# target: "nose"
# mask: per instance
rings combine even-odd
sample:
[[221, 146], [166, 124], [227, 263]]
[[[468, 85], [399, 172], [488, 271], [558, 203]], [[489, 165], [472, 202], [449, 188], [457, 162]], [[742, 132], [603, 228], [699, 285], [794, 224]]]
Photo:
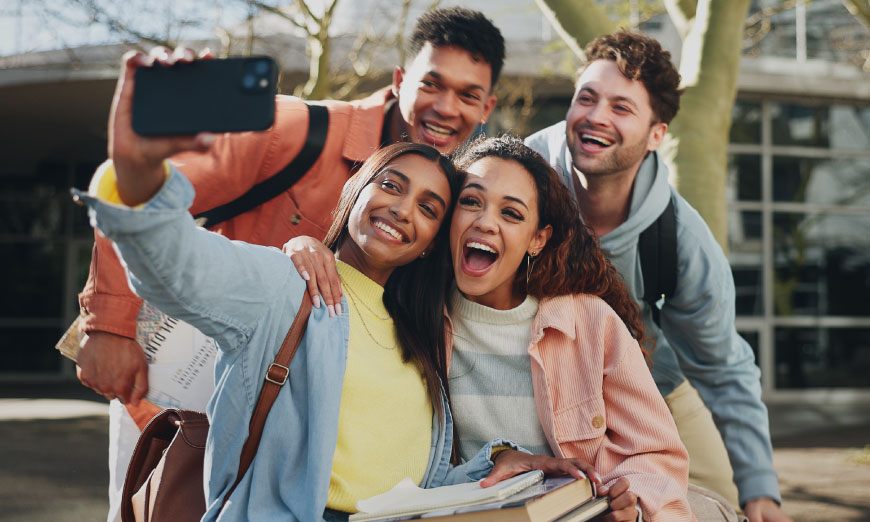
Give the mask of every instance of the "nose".
[[438, 96], [434, 103], [433, 108], [438, 114], [444, 117], [456, 117], [459, 113], [459, 101], [453, 91], [445, 88]]
[[605, 126], [607, 123], [606, 115], [607, 111], [603, 103], [599, 102], [590, 107], [586, 115], [586, 120], [590, 123], [596, 126]]
[[497, 224], [495, 216], [493, 215], [491, 211], [483, 211], [478, 214], [475, 220], [474, 225], [475, 229], [481, 232], [490, 233], [496, 233], [497, 229]]
[[412, 198], [403, 197], [401, 198], [397, 198], [389, 208], [390, 215], [399, 222], [407, 222], [411, 212], [413, 203]]

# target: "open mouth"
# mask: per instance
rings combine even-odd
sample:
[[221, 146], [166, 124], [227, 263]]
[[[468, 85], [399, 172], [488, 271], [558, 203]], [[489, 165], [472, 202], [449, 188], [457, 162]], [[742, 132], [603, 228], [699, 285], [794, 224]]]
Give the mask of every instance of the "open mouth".
[[464, 267], [472, 272], [481, 272], [486, 270], [493, 265], [499, 256], [498, 252], [490, 246], [478, 241], [467, 241], [463, 249], [463, 253]]
[[388, 223], [380, 219], [374, 219], [373, 222], [374, 227], [384, 232], [388, 235], [400, 242], [408, 244], [409, 240], [405, 234], [389, 225]]
[[429, 122], [422, 122], [422, 126], [426, 133], [437, 140], [445, 141], [451, 138], [456, 132], [455, 130], [445, 127], [440, 126], [436, 124]]
[[605, 138], [585, 133], [582, 133], [580, 136], [581, 142], [586, 145], [590, 145], [603, 148], [606, 148], [612, 145], [614, 142]]

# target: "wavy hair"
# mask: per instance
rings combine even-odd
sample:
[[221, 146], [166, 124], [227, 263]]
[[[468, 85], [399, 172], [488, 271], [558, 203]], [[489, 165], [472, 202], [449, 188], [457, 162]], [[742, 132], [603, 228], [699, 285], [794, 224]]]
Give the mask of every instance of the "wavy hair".
[[417, 363], [425, 380], [429, 397], [436, 410], [441, 412], [441, 395], [442, 383], [446, 383], [446, 350], [443, 312], [446, 305], [447, 288], [452, 280], [452, 266], [449, 255], [448, 232], [452, 211], [460, 186], [460, 179], [452, 162], [431, 146], [407, 142], [400, 142], [382, 148], [375, 152], [345, 184], [334, 212], [334, 220], [323, 242], [335, 252], [348, 237], [347, 226], [352, 209], [363, 189], [390, 164], [402, 156], [409, 154], [418, 155], [436, 164], [447, 179], [450, 189], [450, 203], [434, 242], [432, 252], [424, 258], [418, 258], [408, 264], [395, 268], [385, 284], [383, 302], [394, 322], [397, 338], [400, 344], [403, 361]]
[[591, 229], [581, 221], [579, 211], [570, 192], [550, 165], [539, 154], [528, 147], [517, 137], [506, 135], [498, 137], [479, 138], [470, 144], [457, 159], [457, 167], [464, 170], [480, 159], [493, 157], [518, 163], [532, 176], [537, 190], [538, 230], [549, 225], [552, 229], [552, 235], [532, 264], [530, 277], [527, 284], [525, 264], [520, 263], [513, 283], [517, 290], [539, 298], [582, 293], [598, 296], [614, 310], [625, 324], [633, 337], [641, 343], [641, 349], [649, 362], [648, 352], [642, 347], [646, 342], [642, 318], [639, 307], [631, 297], [620, 275], [605, 256]]

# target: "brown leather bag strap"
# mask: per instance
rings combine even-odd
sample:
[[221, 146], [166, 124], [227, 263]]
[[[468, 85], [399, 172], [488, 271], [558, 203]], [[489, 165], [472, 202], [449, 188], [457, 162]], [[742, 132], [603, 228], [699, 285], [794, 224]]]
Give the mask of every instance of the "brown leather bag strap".
[[301, 305], [294, 320], [274, 361], [268, 368], [262, 388], [249, 425], [249, 435], [242, 449], [239, 468], [235, 481], [223, 500], [224, 506], [244, 475], [256, 454], [267, 416], [281, 388], [285, 383], [289, 375], [289, 366], [305, 332], [312, 305], [307, 291], [305, 290]]

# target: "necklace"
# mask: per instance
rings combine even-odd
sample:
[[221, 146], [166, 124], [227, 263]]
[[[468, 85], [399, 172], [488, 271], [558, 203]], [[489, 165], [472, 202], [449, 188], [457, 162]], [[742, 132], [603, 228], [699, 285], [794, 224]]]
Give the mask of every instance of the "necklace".
[[[351, 307], [356, 313], [360, 320], [367, 334], [374, 343], [380, 347], [387, 350], [396, 350], [396, 345], [395, 344], [388, 346], [381, 343], [372, 333], [369, 328], [363, 315], [358, 308], [355, 293], [341, 276], [339, 276], [342, 283], [342, 288], [348, 290], [347, 295], [352, 306]], [[385, 318], [380, 316], [376, 313], [360, 298], [359, 300], [366, 309], [374, 316], [382, 321], [387, 321], [392, 319], [389, 316]]]

